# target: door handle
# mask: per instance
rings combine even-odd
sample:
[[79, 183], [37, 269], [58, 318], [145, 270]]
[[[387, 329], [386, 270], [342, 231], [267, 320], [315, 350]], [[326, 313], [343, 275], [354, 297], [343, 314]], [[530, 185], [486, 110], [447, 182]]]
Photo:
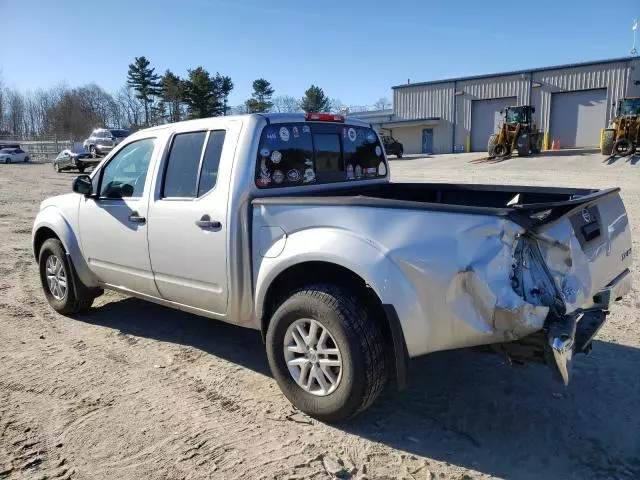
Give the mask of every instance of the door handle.
[[137, 211], [133, 211], [128, 218], [131, 222], [138, 223], [144, 223], [146, 222], [146, 218], [142, 216], [139, 215]]
[[206, 214], [201, 217], [201, 219], [196, 221], [195, 223], [198, 227], [203, 228], [211, 228], [218, 229], [222, 226], [220, 222], [211, 220], [210, 216]]

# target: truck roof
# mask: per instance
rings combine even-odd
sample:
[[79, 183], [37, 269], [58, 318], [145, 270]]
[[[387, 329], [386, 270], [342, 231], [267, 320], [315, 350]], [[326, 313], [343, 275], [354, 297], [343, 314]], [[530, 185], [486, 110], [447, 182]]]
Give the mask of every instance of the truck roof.
[[[237, 115], [221, 117], [211, 117], [200, 119], [187, 120], [178, 122], [151, 127], [141, 130], [135, 133], [143, 132], [158, 131], [170, 128], [175, 125], [196, 124], [205, 124], [208, 120], [224, 118], [230, 120], [240, 119], [254, 117], [261, 117], [266, 119], [271, 123], [281, 123], [306, 122], [305, 113], [257, 113], [253, 114]], [[344, 117], [345, 124], [367, 127], [371, 127], [371, 124], [354, 117]]]

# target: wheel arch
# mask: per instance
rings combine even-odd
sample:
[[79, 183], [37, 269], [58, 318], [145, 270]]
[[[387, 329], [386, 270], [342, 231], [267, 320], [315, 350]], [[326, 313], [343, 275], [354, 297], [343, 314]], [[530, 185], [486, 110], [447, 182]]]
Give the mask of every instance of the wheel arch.
[[73, 266], [78, 276], [84, 285], [89, 288], [99, 287], [98, 280], [90, 269], [82, 254], [78, 240], [71, 226], [68, 221], [56, 207], [47, 207], [39, 212], [36, 218], [32, 235], [32, 245], [34, 255], [37, 261], [43, 243], [49, 238], [57, 238], [62, 244], [66, 252], [72, 260]]
[[329, 261], [311, 260], [292, 265], [277, 274], [267, 288], [262, 301], [260, 312], [260, 329], [264, 341], [271, 317], [277, 308], [292, 292], [309, 285], [318, 284], [331, 284], [339, 286], [355, 294], [373, 314], [375, 321], [379, 322], [383, 331], [389, 366], [395, 373], [399, 389], [404, 389], [406, 385], [408, 358], [407, 348], [399, 318], [393, 305], [383, 303], [379, 295], [363, 277], [349, 268]]

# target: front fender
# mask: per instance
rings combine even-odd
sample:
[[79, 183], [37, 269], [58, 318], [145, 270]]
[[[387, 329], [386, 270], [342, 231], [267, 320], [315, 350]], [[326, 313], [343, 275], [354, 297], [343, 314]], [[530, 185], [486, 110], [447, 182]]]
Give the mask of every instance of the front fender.
[[[384, 247], [373, 240], [357, 236], [354, 232], [332, 228], [313, 228], [295, 232], [286, 237], [284, 248], [280, 254], [272, 258], [255, 255], [256, 267], [255, 310], [258, 318], [262, 318], [265, 300], [270, 284], [283, 272], [289, 268], [301, 263], [317, 261], [335, 264], [350, 270], [362, 278], [375, 292], [383, 303], [393, 305], [397, 312], [402, 328], [408, 354], [414, 356], [423, 353], [425, 340], [429, 335], [429, 323], [423, 311], [417, 293], [399, 267], [392, 261]], [[420, 336], [407, 336], [407, 332], [420, 332]]]
[[63, 245], [72, 260], [74, 268], [80, 279], [85, 286], [91, 288], [99, 286], [97, 277], [90, 269], [82, 254], [79, 241], [70, 221], [60, 209], [54, 206], [48, 206], [43, 209], [37, 214], [32, 231], [32, 247], [37, 260], [39, 252], [36, 249], [36, 241], [41, 230], [45, 228], [53, 231]]

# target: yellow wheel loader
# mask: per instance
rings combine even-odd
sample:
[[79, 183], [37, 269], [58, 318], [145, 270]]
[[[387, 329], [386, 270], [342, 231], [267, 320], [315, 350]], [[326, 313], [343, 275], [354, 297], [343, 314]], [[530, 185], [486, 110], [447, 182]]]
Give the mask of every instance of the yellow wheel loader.
[[623, 157], [634, 154], [640, 140], [640, 97], [626, 98], [619, 100], [615, 119], [608, 128], [604, 130], [601, 142], [601, 154], [609, 156], [615, 155]]
[[513, 106], [507, 107], [504, 113], [504, 120], [501, 125], [498, 132], [490, 137], [488, 141], [488, 150], [489, 158], [507, 158], [517, 151], [519, 156], [527, 156], [531, 153], [535, 154], [540, 153], [542, 146], [543, 136], [532, 119], [533, 113], [535, 113], [535, 107], [526, 105], [528, 106]]

